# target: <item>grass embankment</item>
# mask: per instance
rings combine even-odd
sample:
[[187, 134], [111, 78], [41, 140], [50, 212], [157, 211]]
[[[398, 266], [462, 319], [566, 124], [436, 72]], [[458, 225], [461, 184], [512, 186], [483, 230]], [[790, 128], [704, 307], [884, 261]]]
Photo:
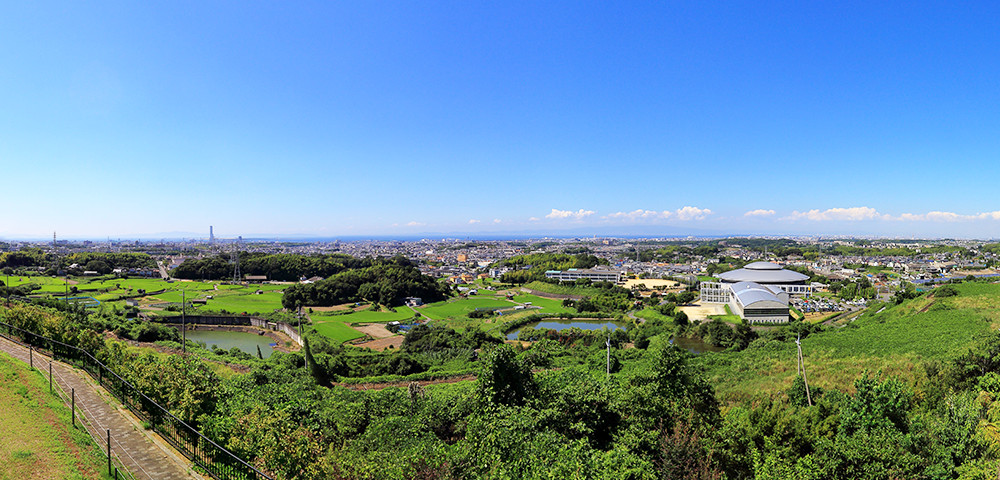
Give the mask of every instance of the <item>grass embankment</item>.
[[738, 315], [734, 314], [728, 304], [724, 305], [725, 314], [721, 315], [708, 315], [708, 319], [720, 319], [726, 322], [737, 325], [743, 322], [742, 318]]
[[[801, 341], [811, 385], [853, 392], [853, 382], [866, 370], [897, 376], [916, 384], [924, 374], [920, 363], [935, 360], [946, 361], [968, 350], [978, 338], [1000, 325], [1000, 285], [971, 283], [956, 286], [960, 293], [955, 297], [934, 299], [923, 297], [888, 307], [876, 314], [884, 305], [875, 305], [844, 328], [833, 328], [809, 336]], [[697, 357], [696, 362], [705, 366], [710, 381], [723, 401], [739, 401], [762, 395], [776, 395], [790, 387], [796, 374], [796, 349], [793, 341], [778, 342], [761, 340], [742, 352], [707, 354]]]
[[4, 353], [0, 353], [0, 405], [3, 405], [4, 414], [0, 416], [0, 432], [7, 433], [0, 436], [0, 479], [98, 479], [111, 478], [106, 475], [106, 457], [78, 423], [75, 429], [71, 426], [70, 411], [55, 394], [49, 394], [47, 382], [39, 372], [32, 370]]
[[563, 295], [586, 296], [594, 296], [601, 293], [602, 289], [592, 287], [569, 285], [560, 285], [537, 281], [526, 284], [522, 287], [541, 292]]

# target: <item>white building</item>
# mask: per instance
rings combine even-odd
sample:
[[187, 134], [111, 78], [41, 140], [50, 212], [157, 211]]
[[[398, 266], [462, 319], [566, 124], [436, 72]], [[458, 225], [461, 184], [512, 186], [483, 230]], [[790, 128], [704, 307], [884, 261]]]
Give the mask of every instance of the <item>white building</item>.
[[729, 305], [732, 312], [751, 323], [787, 323], [789, 319], [789, 296], [809, 296], [813, 291], [812, 285], [807, 283], [810, 277], [798, 272], [782, 269], [779, 265], [767, 262], [754, 262], [742, 268], [717, 275], [719, 282], [702, 282], [700, 287], [701, 301], [707, 303], [719, 303]]
[[774, 287], [788, 293], [793, 296], [809, 296], [814, 292], [809, 280], [809, 276], [795, 271], [783, 269], [780, 265], [768, 262], [753, 262], [742, 268], [722, 273], [717, 275], [721, 283], [728, 284], [733, 284], [741, 282], [753, 282], [768, 287]]
[[598, 266], [591, 269], [570, 269], [562, 271], [556, 270], [550, 270], [545, 272], [545, 277], [568, 282], [583, 278], [596, 282], [600, 281], [617, 283], [621, 283], [623, 274], [621, 271], [614, 270], [606, 266]]

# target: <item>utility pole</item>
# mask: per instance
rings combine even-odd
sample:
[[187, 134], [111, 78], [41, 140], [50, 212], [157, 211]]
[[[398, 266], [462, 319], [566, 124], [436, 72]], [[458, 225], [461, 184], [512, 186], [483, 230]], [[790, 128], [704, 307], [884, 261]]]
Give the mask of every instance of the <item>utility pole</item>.
[[807, 401], [809, 406], [812, 406], [811, 397], [804, 365], [804, 359], [801, 346], [800, 336], [798, 336], [796, 340], [797, 349], [798, 355], [798, 361], [801, 368], [801, 372], [803, 379], [807, 395]]
[[607, 351], [607, 368], [606, 366], [607, 373], [607, 377], [610, 378], [610, 336], [609, 336], [606, 341]]
[[185, 295], [186, 291], [182, 289], [182, 353], [186, 353], [186, 299]]

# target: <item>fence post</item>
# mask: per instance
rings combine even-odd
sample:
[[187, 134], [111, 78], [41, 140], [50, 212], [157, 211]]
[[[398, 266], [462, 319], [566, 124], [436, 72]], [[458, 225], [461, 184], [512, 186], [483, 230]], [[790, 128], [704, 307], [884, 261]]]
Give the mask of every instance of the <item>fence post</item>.
[[75, 388], [71, 388], [71, 422], [73, 427], [75, 428]]
[[33, 350], [30, 344], [28, 345], [29, 353], [29, 365], [33, 370]]
[[54, 392], [53, 391], [52, 380], [52, 361], [50, 361], [49, 364], [49, 379], [50, 393]]
[[110, 436], [110, 429], [107, 429], [107, 443], [108, 465], [108, 472], [110, 476], [112, 473], [112, 459], [111, 455]]

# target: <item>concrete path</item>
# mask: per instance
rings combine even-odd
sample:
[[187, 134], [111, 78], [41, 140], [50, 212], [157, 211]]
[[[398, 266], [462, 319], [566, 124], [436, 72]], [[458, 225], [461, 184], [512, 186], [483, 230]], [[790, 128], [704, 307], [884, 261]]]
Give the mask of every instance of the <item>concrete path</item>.
[[[68, 395], [71, 389], [75, 390], [78, 423], [82, 423], [106, 453], [107, 429], [111, 430], [111, 449], [136, 479], [158, 480], [162, 479], [173, 480], [202, 479], [203, 477], [191, 471], [190, 463], [180, 454], [168, 446], [165, 441], [154, 433], [143, 429], [136, 418], [86, 373], [56, 360], [51, 362], [53, 379]], [[27, 348], [4, 338], [0, 338], [0, 351], [29, 364], [29, 353]], [[31, 353], [33, 366], [48, 376], [50, 358], [35, 351]], [[87, 422], [80, 422], [80, 415], [86, 417]]]
[[169, 280], [169, 276], [165, 267], [164, 263], [161, 261], [157, 261], [157, 263], [158, 269], [162, 279], [165, 280]]

